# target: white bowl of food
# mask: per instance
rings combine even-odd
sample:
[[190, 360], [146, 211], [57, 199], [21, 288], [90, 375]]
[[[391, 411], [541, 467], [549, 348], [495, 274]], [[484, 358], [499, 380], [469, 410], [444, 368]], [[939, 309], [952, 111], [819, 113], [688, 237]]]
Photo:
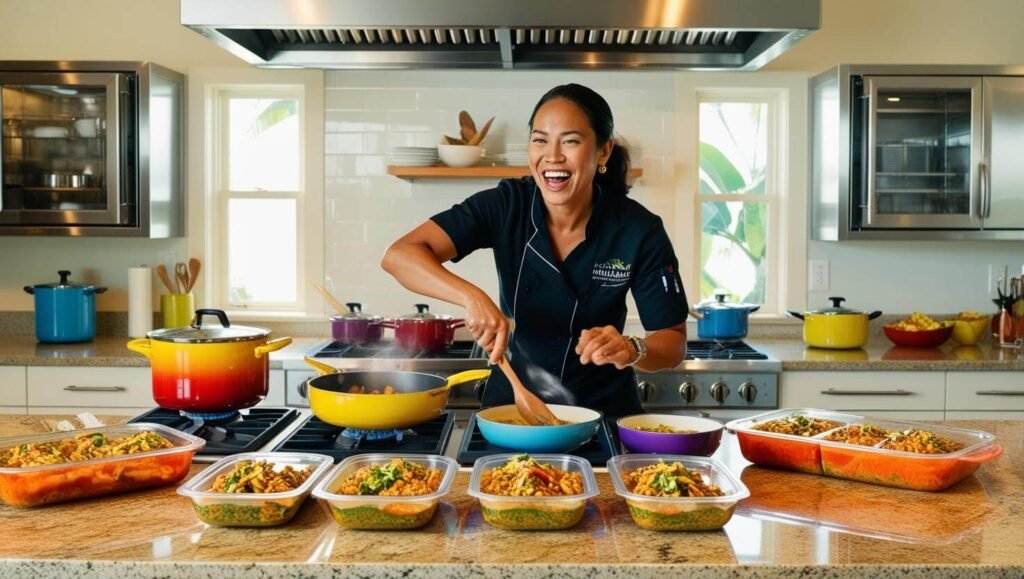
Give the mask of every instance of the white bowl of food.
[[442, 144], [437, 146], [439, 159], [446, 165], [452, 167], [469, 167], [478, 163], [482, 157], [484, 149], [480, 146], [462, 145], [446, 145]]

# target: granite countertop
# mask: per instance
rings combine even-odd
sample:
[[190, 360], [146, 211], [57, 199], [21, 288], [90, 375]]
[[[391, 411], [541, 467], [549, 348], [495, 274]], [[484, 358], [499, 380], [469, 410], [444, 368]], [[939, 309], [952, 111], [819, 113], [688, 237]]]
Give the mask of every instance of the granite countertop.
[[[1024, 569], [1024, 421], [967, 421], [948, 424], [992, 432], [1005, 448], [1005, 455], [943, 493], [929, 493], [901, 490], [751, 466], [738, 454], [735, 437], [727, 434], [717, 455], [750, 487], [751, 497], [741, 502], [732, 520], [720, 531], [696, 533], [660, 533], [641, 529], [633, 523], [622, 500], [613, 493], [607, 473], [598, 472], [600, 495], [589, 502], [583, 522], [567, 531], [517, 532], [494, 529], [482, 520], [477, 501], [466, 494], [469, 473], [460, 472], [453, 488], [428, 526], [416, 531], [372, 532], [340, 529], [312, 498], [292, 521], [283, 527], [255, 529], [209, 527], [197, 520], [187, 500], [170, 487], [33, 509], [0, 508], [4, 538], [0, 543], [0, 577], [230, 576], [253, 577], [474, 577], [478, 576], [639, 577], [978, 577], [1020, 577]], [[42, 431], [38, 416], [0, 416], [0, 436]]]
[[990, 341], [974, 346], [962, 346], [950, 341], [938, 348], [917, 348], [896, 346], [883, 336], [872, 336], [865, 348], [850, 350], [829, 350], [807, 346], [801, 339], [765, 339], [751, 338], [747, 340], [749, 344], [779, 359], [782, 363], [784, 371], [831, 370], [850, 370], [861, 371], [878, 370], [901, 371], [1024, 371], [1024, 350], [1017, 348], [1002, 348]]
[[[952, 341], [938, 348], [912, 348], [895, 346], [884, 337], [874, 335], [865, 348], [853, 350], [830, 350], [808, 347], [798, 338], [748, 338], [748, 343], [780, 360], [785, 371], [835, 370], [956, 371], [1024, 371], [1024, 349], [1002, 348], [988, 341], [976, 346], [960, 346]], [[46, 344], [37, 342], [33, 335], [0, 336], [0, 365], [51, 365], [129, 367], [147, 367], [148, 359], [125, 348], [128, 337], [101, 336], [90, 342], [75, 344]], [[271, 355], [271, 368], [309, 369], [302, 361], [303, 356], [330, 342], [328, 337], [295, 337], [291, 345]]]

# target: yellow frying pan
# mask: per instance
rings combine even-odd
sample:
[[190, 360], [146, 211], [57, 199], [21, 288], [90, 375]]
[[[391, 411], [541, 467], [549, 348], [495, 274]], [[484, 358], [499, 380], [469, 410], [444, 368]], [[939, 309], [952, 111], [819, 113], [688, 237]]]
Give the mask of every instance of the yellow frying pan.
[[[369, 371], [341, 372], [336, 368], [307, 357], [305, 361], [321, 375], [308, 380], [305, 385], [312, 412], [323, 421], [336, 426], [372, 430], [386, 430], [411, 427], [432, 420], [441, 414], [447, 402], [449, 390], [454, 385], [485, 379], [491, 374], [489, 369], [470, 370], [452, 375], [446, 379], [432, 374], [403, 371]], [[387, 386], [394, 388], [395, 394], [351, 393], [350, 389], [361, 386], [363, 392], [384, 391]]]

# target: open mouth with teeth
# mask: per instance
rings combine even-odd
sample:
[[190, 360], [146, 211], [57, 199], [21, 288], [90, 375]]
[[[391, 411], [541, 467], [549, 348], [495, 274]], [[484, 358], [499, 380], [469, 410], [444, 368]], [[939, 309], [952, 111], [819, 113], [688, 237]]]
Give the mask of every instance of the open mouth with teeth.
[[542, 173], [545, 183], [548, 187], [550, 189], [556, 190], [561, 188], [569, 179], [571, 175], [568, 171], [560, 170], [547, 170]]

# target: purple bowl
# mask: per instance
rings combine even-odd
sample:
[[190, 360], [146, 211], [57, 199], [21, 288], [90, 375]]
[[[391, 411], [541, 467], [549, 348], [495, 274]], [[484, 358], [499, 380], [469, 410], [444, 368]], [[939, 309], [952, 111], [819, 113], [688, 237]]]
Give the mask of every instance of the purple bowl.
[[[665, 414], [644, 414], [624, 417], [617, 421], [617, 430], [620, 441], [627, 451], [634, 453], [677, 454], [696, 456], [710, 456], [718, 449], [722, 437], [723, 425], [713, 419]], [[640, 426], [654, 427], [658, 425], [664, 425], [680, 430], [695, 430], [695, 433], [661, 433], [638, 430]]]

